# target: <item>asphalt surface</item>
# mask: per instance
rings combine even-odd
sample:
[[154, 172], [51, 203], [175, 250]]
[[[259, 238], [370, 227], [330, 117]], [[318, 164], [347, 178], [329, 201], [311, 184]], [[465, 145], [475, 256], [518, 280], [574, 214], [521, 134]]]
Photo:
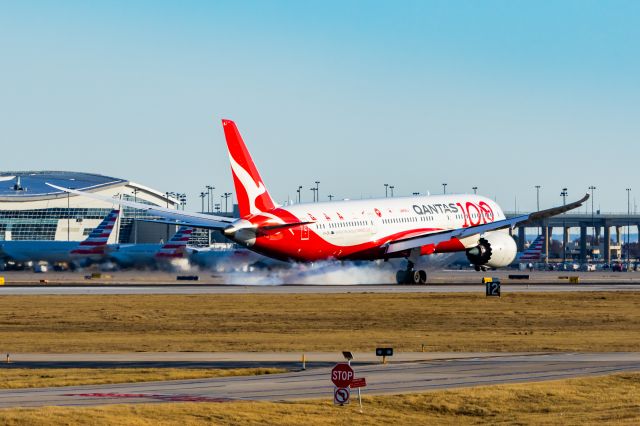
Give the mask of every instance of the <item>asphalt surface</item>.
[[[0, 296], [5, 295], [132, 295], [155, 294], [301, 294], [370, 293], [484, 293], [485, 289], [484, 285], [478, 284], [453, 284], [415, 285], [377, 285], [229, 285], [213, 285], [209, 286], [193, 285], [178, 285], [136, 286], [125, 285], [95, 286], [32, 286], [0, 287]], [[521, 293], [530, 292], [577, 292], [586, 291], [590, 292], [613, 291], [640, 291], [640, 284], [622, 284], [618, 283], [596, 284], [535, 284], [502, 284], [502, 293], [515, 292]]]
[[[459, 354], [457, 358], [447, 358], [418, 361], [396, 362], [386, 365], [378, 364], [354, 366], [356, 377], [365, 377], [368, 382], [363, 394], [396, 394], [504, 383], [531, 382], [607, 374], [628, 371], [640, 371], [640, 353], [550, 353], [546, 354], [503, 354], [499, 355]], [[14, 407], [61, 406], [86, 406], [122, 403], [150, 403], [188, 401], [201, 401], [258, 400], [281, 401], [311, 398], [332, 398], [334, 388], [330, 380], [330, 366], [282, 374], [245, 377], [182, 380], [131, 384], [99, 385], [0, 391], [0, 408]]]
[[[86, 280], [84, 272], [53, 272], [42, 274], [25, 271], [0, 273], [6, 279], [6, 284], [0, 287], [0, 295], [59, 294], [232, 294], [255, 293], [352, 293], [373, 292], [377, 293], [484, 292], [484, 285], [480, 283], [485, 276], [500, 278], [504, 292], [615, 291], [640, 291], [640, 272], [615, 273], [611, 272], [595, 272], [503, 271], [479, 272], [468, 270], [456, 271], [438, 270], [429, 272], [429, 285], [406, 285], [388, 284], [394, 280], [386, 269], [348, 267], [333, 269], [325, 273], [325, 269], [313, 270], [311, 274], [301, 274], [297, 271], [224, 273], [199, 272], [173, 273], [154, 271], [125, 271], [105, 274], [100, 278]], [[186, 275], [198, 277], [198, 281], [181, 281], [176, 278]], [[577, 277], [579, 284], [570, 283], [569, 277]], [[513, 275], [526, 277], [526, 279], [516, 279]]]

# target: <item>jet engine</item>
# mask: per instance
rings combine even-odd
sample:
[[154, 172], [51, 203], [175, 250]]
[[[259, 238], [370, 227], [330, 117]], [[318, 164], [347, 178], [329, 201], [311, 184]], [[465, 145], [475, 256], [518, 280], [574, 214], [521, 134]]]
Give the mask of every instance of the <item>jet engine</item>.
[[517, 246], [514, 240], [509, 234], [502, 232], [491, 232], [484, 235], [479, 241], [478, 245], [467, 250], [466, 254], [469, 261], [476, 266], [476, 270], [485, 270], [489, 268], [496, 268], [508, 266], [513, 262], [517, 254]]

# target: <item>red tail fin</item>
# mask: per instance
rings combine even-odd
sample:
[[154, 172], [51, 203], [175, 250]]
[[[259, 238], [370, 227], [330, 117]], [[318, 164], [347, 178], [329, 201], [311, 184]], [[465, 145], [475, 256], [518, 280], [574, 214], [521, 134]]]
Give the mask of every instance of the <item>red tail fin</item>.
[[234, 122], [222, 119], [222, 123], [228, 148], [234, 182], [240, 215], [242, 217], [252, 214], [256, 214], [263, 211], [268, 211], [275, 208], [275, 204], [266, 189], [255, 165], [250, 155]]

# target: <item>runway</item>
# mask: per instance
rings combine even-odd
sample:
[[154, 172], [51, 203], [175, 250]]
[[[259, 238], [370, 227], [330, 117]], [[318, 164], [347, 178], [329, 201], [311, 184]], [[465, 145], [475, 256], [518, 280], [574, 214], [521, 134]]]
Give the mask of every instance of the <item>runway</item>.
[[[354, 271], [337, 275], [322, 273], [304, 277], [302, 283], [297, 280], [300, 276], [291, 276], [261, 271], [238, 273], [213, 273], [209, 272], [187, 273], [198, 277], [198, 281], [178, 281], [177, 277], [184, 274], [153, 271], [128, 271], [105, 274], [100, 278], [87, 280], [82, 272], [55, 272], [40, 274], [27, 271], [15, 272], [5, 272], [6, 285], [0, 287], [0, 295], [30, 295], [47, 294], [70, 295], [93, 294], [106, 295], [125, 294], [274, 294], [339, 293], [459, 293], [484, 292], [483, 276], [496, 277], [501, 280], [503, 293], [516, 292], [634, 291], [640, 291], [640, 273], [634, 272], [623, 273], [603, 272], [496, 271], [478, 272], [469, 270], [457, 271], [438, 270], [429, 272], [429, 283], [425, 285], [405, 285], [389, 284], [394, 278], [374, 274], [370, 277], [363, 274], [349, 275]], [[578, 284], [568, 282], [570, 276], [579, 279]], [[527, 279], [510, 278], [510, 275], [525, 275]]]
[[[8, 286], [0, 287], [0, 296], [5, 295], [133, 295], [156, 294], [174, 295], [221, 294], [335, 294], [360, 293], [484, 293], [485, 287], [480, 284], [452, 284], [414, 285], [416, 286], [404, 285], [377, 284], [379, 285], [154, 285], [135, 286], [127, 285], [69, 286]], [[609, 284], [502, 284], [502, 293], [565, 292], [640, 291], [640, 284], [628, 284], [612, 283]]]
[[[363, 391], [365, 395], [412, 393], [434, 390], [495, 384], [540, 381], [607, 374], [628, 371], [640, 371], [640, 353], [546, 353], [506, 354], [458, 354], [458, 358], [446, 357], [420, 361], [395, 362], [387, 365], [377, 364], [359, 365], [353, 366], [357, 377], [365, 377], [368, 385]], [[314, 398], [332, 399], [333, 386], [330, 379], [330, 366], [283, 374], [243, 377], [183, 380], [129, 384], [81, 386], [55, 388], [0, 390], [0, 408], [14, 407], [61, 406], [82, 406], [123, 403], [151, 403], [185, 401], [220, 402], [232, 400], [258, 400], [281, 401]]]

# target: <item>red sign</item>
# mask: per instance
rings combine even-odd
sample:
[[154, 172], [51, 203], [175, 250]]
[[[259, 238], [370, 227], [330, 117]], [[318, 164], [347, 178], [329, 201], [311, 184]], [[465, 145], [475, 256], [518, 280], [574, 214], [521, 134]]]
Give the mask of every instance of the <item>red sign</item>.
[[353, 389], [367, 386], [365, 378], [364, 377], [362, 378], [354, 378], [349, 386]]
[[335, 386], [339, 388], [344, 388], [348, 387], [351, 383], [354, 377], [354, 373], [352, 368], [346, 363], [338, 363], [332, 370], [331, 375], [331, 379]]

